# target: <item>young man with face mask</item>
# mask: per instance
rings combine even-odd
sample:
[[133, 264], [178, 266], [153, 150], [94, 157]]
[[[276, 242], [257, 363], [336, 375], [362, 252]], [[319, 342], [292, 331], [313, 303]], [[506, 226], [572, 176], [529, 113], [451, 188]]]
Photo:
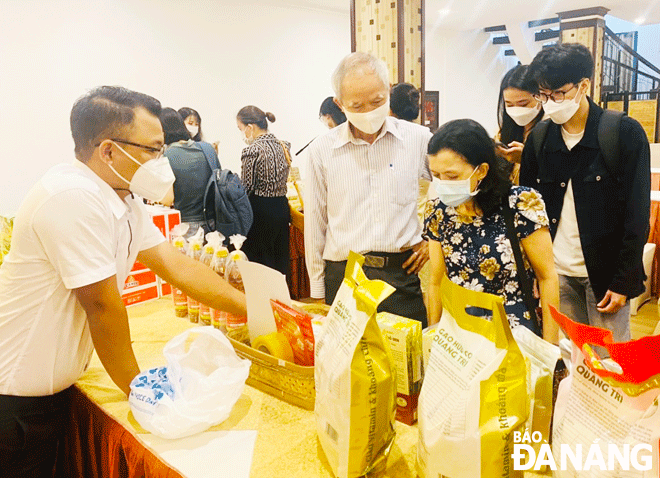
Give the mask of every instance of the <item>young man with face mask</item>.
[[587, 96], [594, 71], [594, 64], [589, 50], [580, 44], [561, 44], [542, 50], [530, 64], [530, 73], [539, 85], [538, 98], [551, 121], [538, 157], [535, 146], [535, 136], [543, 129], [537, 125], [526, 143], [521, 160], [520, 184], [536, 188], [543, 195], [549, 216], [555, 262], [560, 281], [560, 310], [574, 320], [611, 330], [616, 342], [630, 340], [630, 317], [629, 300], [643, 292], [644, 273], [642, 263], [642, 252], [648, 236], [650, 201], [650, 154], [646, 134], [638, 122], [626, 116], [621, 119], [619, 130], [618, 159], [614, 169], [605, 162], [599, 143], [599, 125], [604, 111]]
[[0, 271], [0, 469], [3, 476], [21, 477], [51, 476], [57, 451], [68, 415], [70, 388], [83, 372], [95, 348], [111, 379], [128, 395], [130, 382], [140, 371], [131, 344], [127, 312], [121, 298], [121, 290], [133, 263], [138, 259], [161, 277], [195, 298], [215, 308], [246, 316], [245, 297], [205, 266], [176, 251], [153, 224], [141, 198], [160, 201], [171, 188], [175, 178], [163, 151], [164, 138], [159, 117], [162, 105], [154, 98], [122, 88], [104, 86], [92, 90], [74, 103], [70, 120], [76, 159], [53, 167], [29, 192], [15, 218], [12, 247]]
[[379, 309], [418, 320], [426, 324], [426, 311], [417, 274], [428, 259], [428, 243], [421, 238], [421, 228], [417, 215], [418, 181], [420, 177], [431, 180], [426, 151], [431, 134], [427, 128], [389, 116], [389, 78], [386, 64], [369, 54], [357, 52], [345, 57], [334, 72], [332, 82], [336, 94], [335, 101], [348, 120], [310, 143], [305, 204], [305, 249], [312, 297], [331, 304], [343, 279], [346, 260], [350, 250], [366, 255], [365, 272], [370, 279], [383, 279], [398, 290], [382, 303]]

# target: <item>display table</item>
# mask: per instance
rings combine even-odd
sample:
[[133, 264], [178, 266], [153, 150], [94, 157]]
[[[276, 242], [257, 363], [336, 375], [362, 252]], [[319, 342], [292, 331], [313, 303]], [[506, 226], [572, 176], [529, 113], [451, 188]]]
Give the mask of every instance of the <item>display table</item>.
[[[75, 399], [66, 447], [66, 477], [117, 477], [182, 478], [182, 473], [149, 448], [144, 439], [146, 432], [133, 418], [125, 395], [114, 385], [94, 354], [88, 369], [75, 386]], [[247, 385], [228, 419], [210, 430], [256, 430], [257, 434], [250, 476], [257, 478], [308, 478], [333, 476], [317, 440], [314, 413], [286, 403]], [[195, 325], [174, 316], [170, 298], [163, 298], [129, 308], [130, 325], [134, 351], [142, 369], [165, 364], [162, 348], [170, 338]], [[416, 477], [414, 464], [418, 438], [417, 427], [396, 422], [396, 439], [389, 458], [386, 476], [399, 478]], [[220, 475], [209, 473], [209, 469], [200, 467], [199, 474], [186, 474], [189, 478]]]

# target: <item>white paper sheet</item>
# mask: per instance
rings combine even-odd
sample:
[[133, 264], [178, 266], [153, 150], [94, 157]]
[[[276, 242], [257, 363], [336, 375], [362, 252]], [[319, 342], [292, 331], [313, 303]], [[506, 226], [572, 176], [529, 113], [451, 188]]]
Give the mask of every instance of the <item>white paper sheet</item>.
[[188, 478], [214, 478], [218, 477], [249, 478], [257, 434], [257, 430], [238, 430], [234, 431], [217, 431], [205, 432], [179, 439], [172, 440], [164, 439], [152, 434], [141, 434], [137, 436], [164, 461]]
[[252, 343], [257, 337], [277, 331], [274, 317], [270, 303], [270, 299], [278, 300], [286, 305], [291, 306], [291, 300], [285, 276], [278, 271], [254, 262], [238, 261], [238, 266], [242, 277], [246, 295], [250, 339]]

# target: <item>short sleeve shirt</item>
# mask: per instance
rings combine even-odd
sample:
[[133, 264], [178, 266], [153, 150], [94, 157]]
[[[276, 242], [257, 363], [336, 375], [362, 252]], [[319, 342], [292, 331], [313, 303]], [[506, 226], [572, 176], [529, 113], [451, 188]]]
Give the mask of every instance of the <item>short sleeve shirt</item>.
[[[469, 289], [485, 292], [503, 297], [506, 312], [511, 326], [523, 325], [540, 334], [540, 324], [532, 324], [520, 288], [512, 246], [506, 234], [506, 226], [501, 208], [488, 217], [476, 216], [465, 216], [458, 213], [454, 207], [444, 205], [438, 198], [428, 203], [425, 218], [424, 234], [427, 239], [441, 242], [448, 277], [452, 282]], [[509, 202], [514, 218], [514, 225], [518, 238], [524, 239], [537, 230], [548, 225], [548, 219], [543, 201], [539, 193], [530, 188], [514, 186], [510, 189]], [[530, 278], [534, 279], [534, 273], [523, 252], [525, 266]]]
[[113, 189], [84, 164], [74, 160], [74, 163], [55, 166], [31, 189], [15, 217], [11, 248], [0, 269], [0, 395], [37, 396], [54, 394], [73, 384], [83, 372], [89, 360], [93, 347], [85, 312], [75, 296], [75, 289], [115, 276], [119, 292], [123, 289], [125, 280], [139, 252], [158, 245], [165, 240], [150, 218], [141, 198], [129, 195], [122, 201]]

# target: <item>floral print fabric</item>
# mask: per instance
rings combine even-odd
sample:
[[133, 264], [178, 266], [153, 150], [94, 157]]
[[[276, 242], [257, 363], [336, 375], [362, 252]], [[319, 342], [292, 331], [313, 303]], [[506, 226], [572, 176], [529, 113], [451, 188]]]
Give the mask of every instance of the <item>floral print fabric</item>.
[[[507, 237], [504, 217], [500, 209], [489, 217], [477, 216], [465, 216], [458, 213], [454, 207], [445, 205], [437, 199], [427, 204], [424, 227], [424, 235], [427, 239], [441, 242], [448, 277], [455, 283], [466, 288], [498, 295], [504, 298], [505, 309], [511, 326], [524, 325], [540, 335], [541, 331], [540, 324], [532, 323], [523, 299], [516, 270], [515, 259], [510, 241]], [[517, 235], [522, 240], [540, 228], [548, 226], [548, 218], [543, 200], [538, 192], [528, 187], [515, 186], [510, 189], [509, 202], [514, 218], [514, 224]], [[534, 274], [523, 251], [523, 259], [530, 278], [534, 279]]]

